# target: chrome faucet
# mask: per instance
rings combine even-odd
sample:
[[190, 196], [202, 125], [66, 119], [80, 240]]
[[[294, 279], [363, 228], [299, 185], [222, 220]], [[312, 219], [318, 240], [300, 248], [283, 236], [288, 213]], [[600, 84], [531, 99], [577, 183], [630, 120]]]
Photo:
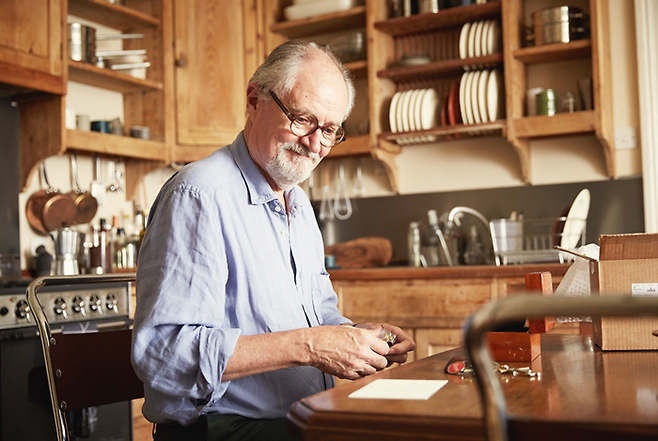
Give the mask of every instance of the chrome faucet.
[[[475, 217], [481, 221], [485, 229], [486, 235], [491, 238], [491, 231], [489, 222], [481, 213], [474, 209], [462, 206], [456, 206], [448, 214], [446, 224], [446, 229], [449, 231], [453, 230], [457, 227], [461, 227], [461, 220], [464, 214], [467, 213]], [[494, 256], [493, 243], [492, 241], [491, 253], [486, 253], [485, 259], [487, 264], [491, 264], [491, 258]]]

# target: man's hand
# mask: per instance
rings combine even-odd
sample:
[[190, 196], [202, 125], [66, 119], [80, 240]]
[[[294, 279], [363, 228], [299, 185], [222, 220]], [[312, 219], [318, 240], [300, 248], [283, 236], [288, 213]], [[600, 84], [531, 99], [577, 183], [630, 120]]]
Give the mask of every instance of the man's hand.
[[310, 364], [327, 373], [341, 378], [354, 379], [370, 375], [386, 367], [389, 363], [387, 356], [390, 350], [388, 344], [379, 338], [381, 326], [371, 329], [348, 326], [322, 326], [309, 329], [310, 337], [307, 343], [311, 359]]

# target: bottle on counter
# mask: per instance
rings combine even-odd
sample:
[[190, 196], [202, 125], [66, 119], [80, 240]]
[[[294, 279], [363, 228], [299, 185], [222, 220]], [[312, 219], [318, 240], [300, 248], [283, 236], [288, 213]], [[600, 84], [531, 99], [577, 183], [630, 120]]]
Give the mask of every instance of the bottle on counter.
[[414, 267], [428, 266], [421, 252], [421, 224], [418, 222], [411, 222], [408, 231], [408, 265]]
[[476, 226], [472, 225], [470, 228], [464, 252], [464, 263], [467, 265], [486, 265], [486, 258], [481, 239]]
[[125, 230], [122, 228], [118, 228], [116, 234], [113, 246], [114, 254], [113, 267], [115, 268], [122, 269], [127, 267], [126, 250], [125, 251], [126, 239]]
[[455, 250], [451, 250], [439, 225], [438, 215], [436, 210], [428, 210], [428, 224], [423, 230], [421, 249], [421, 253], [425, 260], [428, 266], [438, 266], [443, 265], [452, 266], [453, 262], [452, 255]]

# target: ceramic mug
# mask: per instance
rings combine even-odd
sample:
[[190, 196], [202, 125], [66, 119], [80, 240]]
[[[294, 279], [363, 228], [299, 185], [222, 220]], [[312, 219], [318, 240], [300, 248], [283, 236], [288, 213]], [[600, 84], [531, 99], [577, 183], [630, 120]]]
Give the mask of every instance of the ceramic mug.
[[537, 115], [541, 115], [552, 116], [556, 114], [556, 102], [555, 91], [552, 89], [547, 89], [537, 94], [536, 111]]
[[110, 125], [110, 121], [92, 121], [91, 124], [91, 130], [103, 133], [111, 133]]

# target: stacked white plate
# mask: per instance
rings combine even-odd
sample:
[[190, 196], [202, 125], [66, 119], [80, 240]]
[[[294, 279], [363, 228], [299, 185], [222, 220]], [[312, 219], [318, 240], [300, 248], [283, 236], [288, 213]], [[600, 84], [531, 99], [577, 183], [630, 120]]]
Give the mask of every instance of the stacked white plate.
[[493, 19], [466, 23], [462, 27], [459, 38], [459, 54], [461, 59], [464, 59], [485, 56], [501, 52], [501, 47], [502, 46], [500, 21]]
[[489, 70], [485, 69], [465, 72], [462, 76], [459, 85], [459, 98], [461, 117], [464, 124], [476, 124], [493, 122], [504, 117], [504, 95], [502, 73], [496, 69]]
[[[438, 95], [434, 89], [429, 88], [427, 89], [412, 89], [395, 93], [391, 101], [389, 112], [389, 120], [391, 132], [396, 133], [426, 130], [431, 129], [438, 126], [437, 117], [437, 112], [440, 108], [440, 100]], [[402, 138], [397, 140], [398, 144], [409, 144], [435, 141], [436, 137], [431, 135]]]

